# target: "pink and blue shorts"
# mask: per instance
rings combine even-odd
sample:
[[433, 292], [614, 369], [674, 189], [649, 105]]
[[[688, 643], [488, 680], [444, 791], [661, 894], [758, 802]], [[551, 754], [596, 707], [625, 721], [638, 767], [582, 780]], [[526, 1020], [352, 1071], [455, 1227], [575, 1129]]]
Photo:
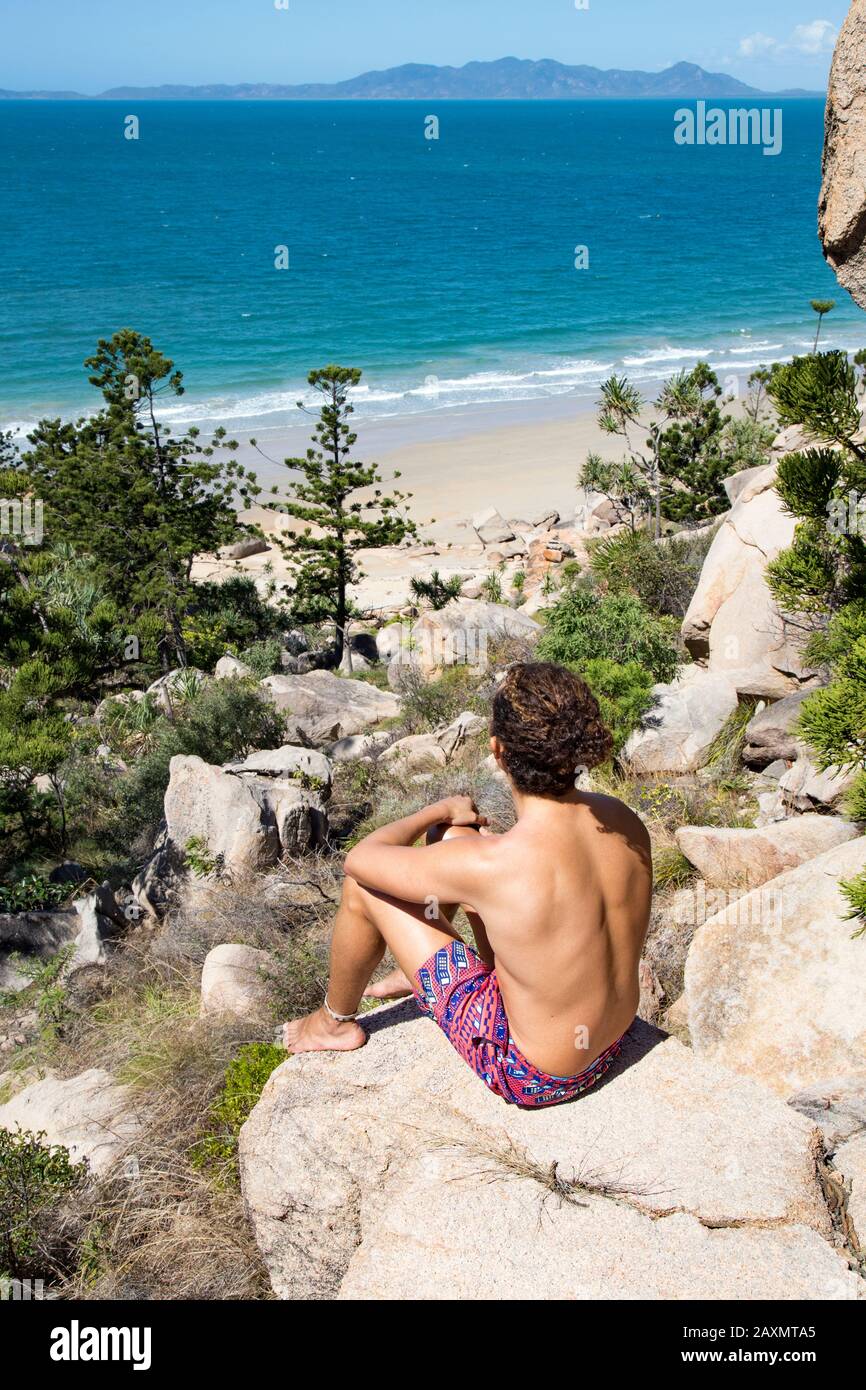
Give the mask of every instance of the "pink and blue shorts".
[[415, 977], [415, 994], [421, 1008], [435, 1020], [453, 1047], [493, 1092], [510, 1104], [531, 1108], [556, 1104], [573, 1099], [594, 1085], [621, 1052], [622, 1037], [603, 1051], [587, 1069], [576, 1076], [556, 1076], [543, 1073], [522, 1054], [513, 1041], [495, 970], [483, 962], [472, 948], [457, 940], [438, 950], [420, 967]]

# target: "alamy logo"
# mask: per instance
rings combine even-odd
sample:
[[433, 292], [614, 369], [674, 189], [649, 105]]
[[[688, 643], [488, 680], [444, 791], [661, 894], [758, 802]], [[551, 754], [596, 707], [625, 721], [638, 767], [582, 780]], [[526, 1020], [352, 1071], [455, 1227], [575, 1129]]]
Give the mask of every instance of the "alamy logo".
[[4, 1277], [0, 1277], [0, 1301], [28, 1301], [44, 1299], [44, 1281], [40, 1279], [35, 1280]]
[[705, 100], [697, 100], [696, 109], [681, 108], [675, 112], [674, 141], [680, 145], [762, 145], [764, 156], [775, 156], [781, 153], [783, 140], [783, 111], [779, 108], [708, 108]]
[[20, 539], [24, 545], [39, 546], [42, 542], [44, 533], [42, 500], [26, 497], [22, 499], [0, 499], [0, 536], [11, 536]]
[[132, 1362], [134, 1370], [149, 1370], [151, 1365], [151, 1348], [152, 1332], [150, 1328], [128, 1327], [103, 1327], [81, 1326], [78, 1320], [73, 1320], [68, 1327], [55, 1327], [51, 1334], [50, 1356], [53, 1361], [64, 1362]]

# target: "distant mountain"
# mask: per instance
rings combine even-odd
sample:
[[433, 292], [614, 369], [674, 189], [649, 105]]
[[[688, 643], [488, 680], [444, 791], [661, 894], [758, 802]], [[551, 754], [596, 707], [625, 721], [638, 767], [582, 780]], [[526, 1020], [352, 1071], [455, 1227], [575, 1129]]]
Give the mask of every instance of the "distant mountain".
[[[748, 98], [766, 94], [725, 74], [708, 72], [697, 65], [682, 62], [657, 73], [567, 65], [548, 59], [536, 61], [509, 57], [491, 62], [471, 62], [460, 68], [409, 64], [381, 71], [372, 71], [336, 84], [277, 85], [273, 84], [203, 85], [166, 85], [155, 87], [116, 87], [91, 98], [72, 92], [14, 92], [0, 89], [0, 99], [183, 100], [335, 100], [407, 100], [490, 100], [495, 99], [536, 100], [612, 98]], [[778, 96], [819, 95], [798, 90], [773, 94]]]

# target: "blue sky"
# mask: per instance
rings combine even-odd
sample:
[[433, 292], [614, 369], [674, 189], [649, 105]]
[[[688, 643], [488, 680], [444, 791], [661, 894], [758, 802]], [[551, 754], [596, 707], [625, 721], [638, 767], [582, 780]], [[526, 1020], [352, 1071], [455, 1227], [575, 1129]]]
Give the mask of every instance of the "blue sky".
[[288, 0], [289, 10], [276, 9], [275, 0], [0, 0], [0, 88], [68, 88], [92, 93], [119, 84], [336, 81], [366, 70], [412, 61], [455, 64], [504, 56], [557, 58], [562, 62], [657, 70], [682, 59], [732, 73], [750, 84], [770, 89], [798, 86], [818, 89], [825, 83], [834, 37], [848, 9], [847, 0], [727, 0], [721, 5], [701, 0], [588, 0], [588, 9], [576, 9], [575, 0]]

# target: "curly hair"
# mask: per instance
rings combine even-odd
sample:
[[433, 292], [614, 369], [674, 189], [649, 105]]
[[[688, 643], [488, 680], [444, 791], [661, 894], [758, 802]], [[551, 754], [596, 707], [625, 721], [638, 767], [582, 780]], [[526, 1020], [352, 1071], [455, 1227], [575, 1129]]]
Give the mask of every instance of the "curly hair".
[[560, 797], [573, 788], [580, 770], [598, 766], [610, 756], [614, 738], [602, 722], [598, 702], [585, 682], [566, 669], [551, 663], [520, 663], [509, 668], [493, 699], [491, 734], [501, 740], [503, 765], [516, 789], [528, 795]]

